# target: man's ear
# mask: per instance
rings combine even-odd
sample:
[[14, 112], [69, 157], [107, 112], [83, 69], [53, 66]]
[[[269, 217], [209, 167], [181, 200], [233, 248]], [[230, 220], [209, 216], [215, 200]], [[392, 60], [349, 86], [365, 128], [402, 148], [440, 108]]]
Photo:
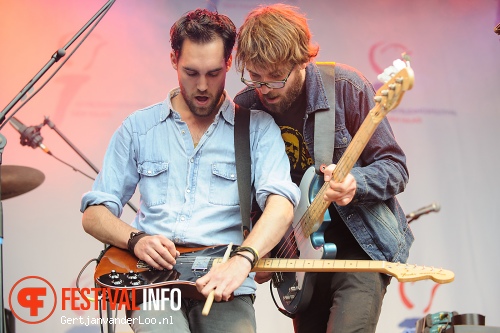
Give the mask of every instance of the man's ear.
[[177, 59], [178, 61], [176, 53], [173, 49], [170, 54], [170, 58], [172, 66], [176, 71], [178, 66]]
[[228, 72], [232, 65], [232, 56], [231, 54], [226, 63], [226, 72]]

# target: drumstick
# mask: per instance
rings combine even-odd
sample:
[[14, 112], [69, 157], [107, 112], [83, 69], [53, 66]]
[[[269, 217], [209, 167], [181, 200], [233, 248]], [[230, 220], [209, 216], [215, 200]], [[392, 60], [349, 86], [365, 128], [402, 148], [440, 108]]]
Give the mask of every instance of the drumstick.
[[[206, 300], [205, 304], [202, 311], [202, 315], [206, 316], [208, 315], [212, 305], [214, 298], [215, 290], [212, 290], [208, 296]], [[221, 263], [223, 263], [227, 261], [229, 257], [232, 247], [233, 243], [231, 242], [228, 246], [224, 255]]]

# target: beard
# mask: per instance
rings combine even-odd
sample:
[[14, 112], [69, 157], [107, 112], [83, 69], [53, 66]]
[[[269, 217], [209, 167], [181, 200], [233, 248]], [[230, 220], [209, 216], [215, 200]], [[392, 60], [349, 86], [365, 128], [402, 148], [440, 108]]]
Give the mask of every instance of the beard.
[[295, 75], [293, 81], [287, 81], [288, 89], [286, 93], [282, 93], [283, 89], [272, 89], [269, 93], [265, 95], [269, 98], [273, 98], [279, 96], [283, 98], [277, 103], [268, 103], [265, 97], [259, 89], [256, 89], [259, 98], [263, 105], [268, 109], [268, 113], [272, 115], [278, 116], [283, 115], [289, 110], [294, 102], [295, 102], [302, 91], [303, 83], [300, 75]]
[[[195, 115], [199, 117], [208, 117], [218, 110], [219, 103], [223, 94], [223, 88], [219, 88], [215, 95], [215, 98], [207, 94], [200, 94], [189, 96], [185, 89], [181, 85], [180, 90], [182, 95], [190, 111]], [[194, 100], [198, 97], [204, 97], [212, 100], [208, 105], [200, 107], [196, 105]]]

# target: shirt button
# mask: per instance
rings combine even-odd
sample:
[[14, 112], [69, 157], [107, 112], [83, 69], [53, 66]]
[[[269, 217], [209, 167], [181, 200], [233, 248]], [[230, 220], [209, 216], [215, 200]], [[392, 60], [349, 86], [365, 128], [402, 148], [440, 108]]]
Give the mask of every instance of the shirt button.
[[342, 137], [344, 138], [342, 139], [343, 143], [347, 143], [347, 141], [348, 141], [346, 137]]
[[148, 174], [152, 174], [152, 171], [150, 170], [147, 171]]
[[181, 216], [180, 220], [183, 221], [185, 220], [185, 217], [183, 216]]
[[235, 175], [233, 174], [230, 175], [231, 178], [235, 178]]
[[190, 193], [191, 192], [189, 188], [185, 190], [187, 191], [185, 192]]
[[185, 135], [183, 134], [187, 133], [183, 130], [181, 132], [181, 134]]
[[194, 161], [193, 157], [192, 159], [191, 157], [190, 162], [193, 163]]

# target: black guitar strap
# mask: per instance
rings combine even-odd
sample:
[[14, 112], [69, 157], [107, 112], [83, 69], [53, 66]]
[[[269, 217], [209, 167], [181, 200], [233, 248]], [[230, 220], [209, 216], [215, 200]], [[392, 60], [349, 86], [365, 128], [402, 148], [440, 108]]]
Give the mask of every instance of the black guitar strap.
[[317, 62], [318, 68], [319, 68], [324, 88], [330, 109], [327, 109], [315, 112], [314, 141], [314, 157], [316, 173], [321, 175], [322, 171], [319, 169], [323, 164], [327, 166], [332, 163], [333, 152], [334, 150], [335, 128], [335, 109], [336, 105], [335, 98], [335, 62]]
[[242, 220], [242, 231], [245, 239], [250, 231], [250, 219], [251, 187], [251, 169], [250, 146], [250, 135], [249, 131], [250, 115], [250, 110], [235, 104], [235, 121], [234, 134], [235, 156], [237, 175], [238, 189], [240, 201], [240, 209]]

